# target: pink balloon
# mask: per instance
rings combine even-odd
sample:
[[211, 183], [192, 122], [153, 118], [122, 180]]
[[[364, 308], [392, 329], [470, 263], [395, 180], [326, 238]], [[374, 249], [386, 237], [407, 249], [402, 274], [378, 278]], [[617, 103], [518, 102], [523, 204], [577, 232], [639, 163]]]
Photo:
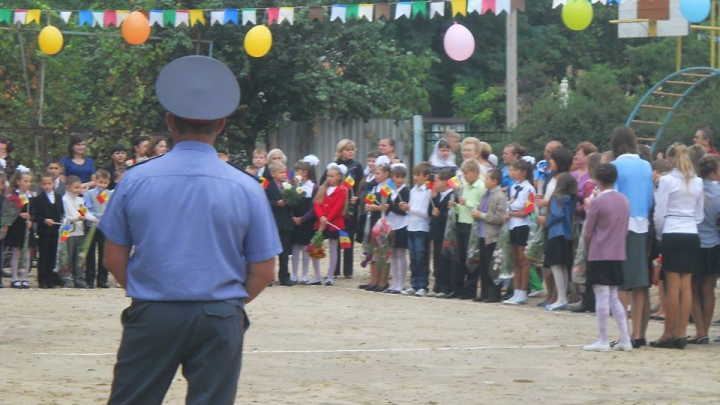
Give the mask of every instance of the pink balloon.
[[475, 42], [473, 34], [464, 26], [455, 22], [446, 32], [444, 39], [444, 48], [448, 56], [452, 59], [458, 61], [464, 61], [471, 57], [475, 49]]

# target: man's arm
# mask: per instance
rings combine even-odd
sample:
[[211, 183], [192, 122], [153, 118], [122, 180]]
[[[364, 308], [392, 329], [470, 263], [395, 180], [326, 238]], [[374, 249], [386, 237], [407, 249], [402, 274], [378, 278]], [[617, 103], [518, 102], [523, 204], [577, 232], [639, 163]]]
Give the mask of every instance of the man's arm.
[[[254, 300], [274, 279], [275, 258], [274, 257], [266, 261], [248, 264], [247, 275], [245, 283], [245, 288], [249, 295], [244, 302], [247, 304]], [[107, 243], [106, 245], [106, 264], [107, 262]], [[105, 265], [109, 268], [107, 264]]]
[[127, 278], [127, 267], [129, 259], [130, 247], [115, 244], [106, 238], [104, 248], [105, 246], [103, 264], [110, 272], [118, 283], [124, 288], [126, 288]]

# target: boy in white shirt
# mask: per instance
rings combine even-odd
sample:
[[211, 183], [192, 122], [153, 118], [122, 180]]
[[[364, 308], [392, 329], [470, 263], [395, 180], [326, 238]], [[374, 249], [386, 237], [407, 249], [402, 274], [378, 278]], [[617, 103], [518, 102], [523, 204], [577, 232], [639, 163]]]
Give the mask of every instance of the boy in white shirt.
[[429, 280], [429, 266], [428, 262], [431, 192], [427, 184], [432, 171], [432, 166], [427, 162], [421, 162], [413, 169], [414, 186], [410, 192], [409, 202], [400, 203], [400, 208], [408, 213], [408, 244], [410, 252], [411, 284], [411, 288], [402, 292], [405, 295], [413, 294], [420, 297], [427, 295]]
[[[84, 221], [98, 222], [98, 220], [87, 208], [81, 195], [83, 189], [81, 180], [75, 176], [68, 176], [66, 180], [66, 191], [63, 197], [63, 204], [65, 215], [64, 222], [72, 226], [67, 242], [67, 248], [69, 264], [75, 288], [86, 288], [88, 287], [84, 279], [84, 259], [82, 256], [82, 250], [84, 242]], [[65, 280], [67, 285], [69, 280]]]

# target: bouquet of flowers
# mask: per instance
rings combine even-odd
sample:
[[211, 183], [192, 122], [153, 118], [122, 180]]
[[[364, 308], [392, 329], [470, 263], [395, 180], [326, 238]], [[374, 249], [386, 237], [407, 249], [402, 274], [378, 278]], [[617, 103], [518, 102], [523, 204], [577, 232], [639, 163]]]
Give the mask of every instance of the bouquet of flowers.
[[466, 260], [466, 265], [470, 273], [474, 273], [478, 270], [480, 263], [480, 238], [478, 234], [479, 221], [473, 221], [471, 228], [469, 240], [468, 245]]
[[389, 268], [392, 252], [393, 230], [384, 214], [372, 229], [372, 234], [373, 255], [379, 273], [390, 270]]
[[501, 265], [499, 271], [498, 279], [512, 279], [514, 276], [514, 269], [512, 257], [511, 252], [510, 233], [506, 223], [501, 229], [500, 238], [498, 244], [500, 247], [502, 252], [501, 261]]
[[363, 250], [363, 259], [361, 262], [361, 267], [365, 268], [369, 264], [375, 264], [372, 252], [371, 227], [371, 212], [368, 211], [366, 214], [366, 218], [363, 235], [364, 235], [362, 244]]
[[452, 260], [457, 260], [458, 256], [458, 244], [456, 230], [456, 225], [457, 217], [455, 207], [449, 209], [448, 214], [447, 221], [444, 234], [443, 245], [442, 253], [447, 257]]
[[314, 235], [306, 249], [309, 256], [313, 259], [321, 259], [325, 258], [326, 254], [324, 248], [324, 236], [322, 230], [318, 230]]
[[18, 196], [11, 194], [5, 200], [3, 204], [2, 211], [2, 216], [0, 220], [0, 239], [4, 239], [9, 226], [13, 223], [20, 213], [22, 208], [24, 204]]
[[529, 242], [525, 250], [527, 260], [531, 265], [541, 267], [544, 261], [545, 232], [543, 230], [537, 223], [537, 221], [533, 220], [530, 227]]
[[[302, 186], [302, 182], [298, 181], [294, 181], [293, 183], [289, 182], [283, 182], [281, 191], [280, 189], [281, 196], [283, 200], [289, 206], [293, 206], [300, 202], [303, 196], [304, 192]], [[299, 175], [296, 179], [299, 179]]]

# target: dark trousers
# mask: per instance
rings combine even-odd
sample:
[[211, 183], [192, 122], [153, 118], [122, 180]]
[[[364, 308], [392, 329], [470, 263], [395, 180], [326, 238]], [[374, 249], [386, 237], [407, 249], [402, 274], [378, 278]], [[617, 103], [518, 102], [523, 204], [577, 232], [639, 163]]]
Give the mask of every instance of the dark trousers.
[[484, 298], [494, 295], [497, 288], [490, 274], [491, 267], [493, 262], [493, 254], [497, 243], [486, 244], [485, 238], [480, 238], [480, 255], [479, 274], [481, 286], [481, 296]]
[[[103, 233], [98, 228], [96, 230], [89, 248], [88, 255], [86, 259], [86, 283], [90, 286], [94, 286], [96, 275], [97, 273], [97, 286], [107, 285], [108, 279], [108, 272], [103, 263], [104, 255], [104, 246], [105, 238]], [[97, 262], [96, 259], [96, 249], [97, 251]]]
[[283, 250], [278, 257], [279, 261], [279, 267], [278, 278], [281, 283], [290, 281], [290, 276], [288, 263], [292, 250], [292, 233], [289, 231], [279, 231], [279, 235]]
[[433, 267], [435, 282], [433, 289], [434, 293], [441, 293], [448, 294], [452, 292], [451, 283], [451, 260], [443, 254], [443, 240], [433, 240]]
[[[342, 272], [344, 276], [349, 277], [353, 276], [353, 261], [354, 259], [353, 248], [341, 250], [338, 243], [338, 258], [334, 272], [334, 276], [340, 276], [341, 262], [342, 260]], [[355, 241], [356, 225], [356, 221], [346, 218], [345, 224], [346, 228], [345, 230], [348, 234], [352, 245]]]
[[474, 298], [477, 294], [478, 272], [469, 273], [466, 262], [467, 260], [467, 253], [471, 227], [471, 224], [457, 223], [457, 227], [458, 257], [459, 261], [453, 262], [451, 277], [451, 283], [452, 291], [464, 297]]
[[244, 330], [247, 323], [243, 309], [222, 301], [210, 302], [134, 302], [122, 314], [123, 333], [117, 356], [109, 405], [161, 405], [179, 365], [182, 365], [182, 372], [188, 383], [188, 390], [185, 403], [189, 405], [228, 405], [234, 403], [241, 366]]
[[428, 232], [420, 231], [408, 231], [408, 245], [410, 252], [411, 284], [411, 287], [417, 291], [421, 289], [428, 290], [429, 278], [429, 274], [428, 253], [429, 249], [428, 238]]
[[62, 285], [63, 283], [61, 278], [53, 270], [56, 264], [57, 251], [58, 247], [58, 236], [41, 236], [38, 240], [38, 283], [42, 286], [49, 286]]

